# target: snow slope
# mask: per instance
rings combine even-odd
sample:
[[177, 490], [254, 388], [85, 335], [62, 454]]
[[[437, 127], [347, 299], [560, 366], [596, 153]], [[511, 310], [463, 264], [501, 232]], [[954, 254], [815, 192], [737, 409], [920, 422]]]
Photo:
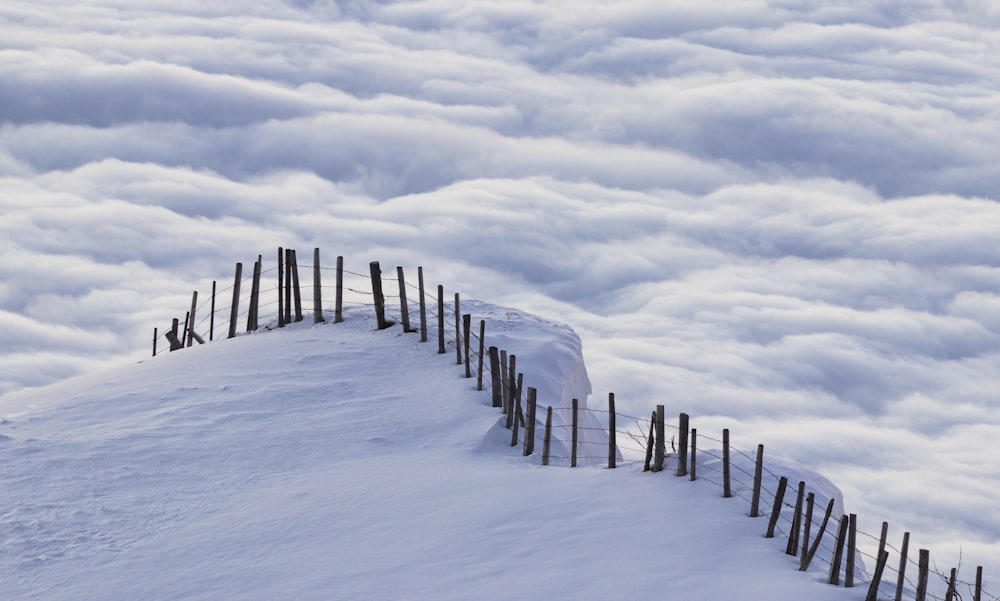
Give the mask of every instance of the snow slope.
[[[144, 362], [0, 397], [0, 450], [5, 468], [0, 472], [0, 571], [4, 599], [74, 600], [477, 599], [864, 599], [864, 589], [847, 590], [822, 584], [825, 569], [797, 572], [794, 559], [783, 554], [784, 540], [764, 540], [765, 519], [749, 519], [743, 499], [723, 499], [713, 483], [641, 472], [641, 465], [628, 461], [618, 469], [546, 467], [512, 447], [499, 415], [456, 362], [454, 350], [439, 356], [434, 338], [424, 344], [398, 327], [376, 332], [369, 307], [353, 307], [342, 324], [299, 324], [159, 356]], [[527, 384], [538, 387], [540, 403], [562, 406], [590, 391], [577, 337], [569, 328], [514, 311], [469, 302], [473, 316], [488, 318], [487, 342], [517, 353]]]

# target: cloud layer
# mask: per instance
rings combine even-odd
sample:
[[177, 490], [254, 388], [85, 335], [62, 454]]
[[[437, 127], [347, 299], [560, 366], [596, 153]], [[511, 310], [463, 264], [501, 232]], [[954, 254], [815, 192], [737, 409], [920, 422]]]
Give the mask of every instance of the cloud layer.
[[1000, 211], [997, 207], [1000, 97], [1000, 12], [988, 2], [867, 3], [853, 8], [830, 2], [618, 3], [321, 2], [196, 3], [5, 2], [0, 11], [0, 313], [0, 393], [43, 384], [114, 361], [146, 355], [153, 331], [187, 309], [194, 287], [206, 295], [213, 279], [228, 283], [234, 264], [288, 246], [341, 254], [357, 272], [375, 258], [387, 265], [424, 266], [432, 280], [485, 300], [519, 307], [567, 322], [581, 333], [597, 398], [614, 390], [625, 411], [644, 416], [655, 403], [692, 413], [703, 428], [731, 427], [747, 449], [762, 441], [779, 454], [819, 467], [842, 486], [870, 532], [884, 518], [956, 563], [960, 542], [967, 561], [988, 563], [1000, 547], [1000, 517], [993, 509], [1000, 469], [990, 460], [1000, 428], [995, 391], [1000, 383]]

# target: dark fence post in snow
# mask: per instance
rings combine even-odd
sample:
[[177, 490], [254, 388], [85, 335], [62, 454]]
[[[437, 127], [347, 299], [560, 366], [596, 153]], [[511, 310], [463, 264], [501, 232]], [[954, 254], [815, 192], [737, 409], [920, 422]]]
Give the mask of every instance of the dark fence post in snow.
[[723, 447], [722, 452], [723, 474], [723, 498], [732, 498], [731, 485], [730, 458], [730, 433], [729, 429], [724, 429], [722, 435]]
[[198, 292], [193, 290], [191, 308], [189, 315], [188, 335], [186, 343], [186, 347], [191, 347], [194, 339], [194, 327], [197, 305]]
[[278, 303], [278, 327], [281, 328], [286, 325], [285, 314], [285, 304], [283, 296], [284, 290], [285, 264], [285, 255], [282, 247], [278, 247], [278, 254], [277, 277], [278, 283], [277, 287]]
[[665, 426], [664, 415], [665, 417], [664, 405], [656, 405], [656, 438], [654, 452], [653, 472], [658, 472], [662, 470], [665, 457]]
[[950, 576], [948, 582], [948, 586], [945, 598], [945, 601], [954, 601], [954, 599], [956, 592], [957, 568], [952, 568], [950, 572]]
[[438, 285], [437, 289], [438, 295], [438, 354], [444, 354], [446, 351], [445, 347], [444, 306], [444, 290], [442, 285]]
[[832, 585], [840, 585], [840, 573], [849, 524], [849, 517], [846, 515], [842, 515], [835, 544], [833, 558], [831, 564], [828, 583]]
[[213, 279], [212, 286], [212, 295], [210, 309], [210, 324], [209, 341], [214, 341], [214, 329], [216, 306], [216, 288], [217, 282]]
[[779, 517], [784, 495], [787, 485], [787, 477], [783, 476], [779, 480], [778, 488], [774, 498], [774, 501], [765, 538], [773, 538], [776, 525]]
[[336, 287], [335, 323], [339, 323], [343, 321], [343, 257], [338, 255], [337, 260]]
[[527, 392], [527, 414], [523, 455], [527, 456], [532, 454], [534, 450], [534, 443], [536, 419], [537, 395], [536, 389], [532, 387], [528, 387]]
[[238, 313], [238, 307], [240, 295], [240, 288], [242, 276], [242, 263], [238, 262], [235, 269], [235, 280], [233, 288], [233, 299], [231, 305], [228, 339], [236, 336], [236, 332]]
[[471, 369], [470, 354], [471, 322], [471, 315], [466, 313], [463, 317], [463, 331], [465, 374], [466, 379], [472, 377]]
[[617, 452], [616, 439], [616, 424], [615, 397], [613, 392], [609, 394], [609, 427], [608, 431], [609, 435], [608, 456], [608, 469], [614, 469], [616, 466], [616, 456]]
[[763, 444], [759, 444], [757, 450], [753, 489], [751, 503], [750, 517], [754, 518], [759, 516], [759, 506], [763, 465]]
[[261, 262], [260, 256], [254, 265], [251, 286], [251, 292], [249, 302], [246, 331], [249, 332], [256, 330], [258, 326], [257, 318], [258, 304], [259, 287], [261, 271]]
[[830, 498], [828, 503], [824, 517], [821, 523], [820, 529], [809, 550], [803, 557], [800, 563], [800, 571], [806, 571], [808, 568], [818, 549], [824, 535], [832, 513], [834, 505], [834, 499]]
[[456, 291], [455, 296], [455, 305], [454, 309], [455, 313], [455, 328], [456, 338], [455, 342], [456, 350], [456, 364], [462, 364], [461, 334], [460, 325], [461, 318], [460, 307], [460, 295]]
[[[505, 379], [506, 385], [506, 426], [509, 430], [512, 427], [514, 415], [514, 401], [516, 394], [516, 355], [509, 353], [502, 375]], [[503, 354], [500, 359], [503, 363]]]
[[499, 351], [497, 347], [491, 346], [489, 349], [491, 375], [492, 393], [492, 407], [502, 407], [502, 391], [500, 379], [500, 362]]
[[428, 337], [427, 334], [426, 310], [425, 287], [422, 266], [418, 266], [418, 279], [419, 301], [420, 323], [420, 342], [427, 342]]
[[485, 319], [480, 319], [479, 340], [478, 364], [477, 375], [477, 391], [483, 391], [483, 386], [482, 382], [483, 378], [484, 351], [485, 339]]
[[542, 465], [549, 465], [549, 461], [551, 442], [552, 416], [552, 407], [548, 406], [547, 410], [543, 443], [543, 448]]
[[973, 601], [981, 601], [982, 599], [983, 566], [977, 566], [977, 569]]
[[285, 255], [284, 288], [284, 305], [285, 315], [284, 320], [286, 324], [292, 323], [292, 314], [291, 310], [292, 304], [292, 255], [294, 251], [291, 249], [285, 249]]
[[181, 336], [179, 340], [179, 344], [180, 348], [185, 347], [188, 337], [189, 330], [190, 324], [190, 311], [185, 313], [184, 326]]
[[877, 601], [878, 591], [884, 571], [889, 555], [888, 551], [881, 549], [878, 554], [878, 558], [875, 570], [866, 596], [865, 601]]
[[405, 286], [404, 271], [402, 266], [397, 266], [397, 275], [400, 303], [400, 310], [403, 332], [408, 333], [415, 331], [410, 326], [409, 319], [408, 306]]
[[929, 557], [929, 550], [925, 549], [919, 549], [918, 574], [918, 579], [916, 591], [915, 601], [926, 601], [929, 567], [930, 562]]
[[500, 371], [498, 375], [500, 380], [501, 394], [501, 402], [502, 412], [506, 415], [508, 414], [509, 393], [507, 376], [508, 364], [506, 350], [500, 349]]
[[154, 327], [153, 339], [152, 348], [152, 356], [156, 357], [157, 350], [158, 328]]
[[689, 431], [689, 418], [688, 414], [681, 412], [679, 416], [678, 441], [678, 455], [676, 476], [683, 476], [687, 474], [687, 451]]
[[799, 539], [802, 521], [802, 516], [805, 494], [805, 481], [799, 481], [794, 511], [786, 549], [786, 555], [796, 556], [798, 552]]
[[657, 412], [654, 410], [651, 415], [650, 426], [646, 448], [646, 452], [643, 471], [646, 472], [651, 470], [651, 464], [653, 456], [655, 443], [655, 431], [657, 419]]
[[170, 351], [172, 352], [182, 347], [178, 338], [179, 319], [173, 317], [172, 321], [171, 330], [166, 333], [165, 337], [168, 341], [170, 345]]
[[320, 250], [317, 246], [314, 250], [313, 272], [314, 306], [314, 323], [320, 323], [325, 321], [322, 311], [321, 271], [320, 262]]
[[303, 321], [301, 302], [301, 295], [297, 262], [297, 255], [295, 250], [291, 250], [291, 265], [290, 265], [293, 289], [294, 296], [295, 322]]
[[800, 567], [808, 553], [811, 529], [814, 511], [815, 499], [815, 493], [809, 492], [806, 497], [806, 503], [804, 520], [804, 524], [802, 532], [801, 544]]
[[578, 410], [579, 400], [574, 398], [572, 401], [572, 438], [571, 461], [571, 467], [577, 467], [577, 454], [578, 432]]
[[379, 262], [375, 261], [370, 263], [370, 270], [374, 300], [377, 322], [377, 329], [381, 330], [386, 329], [389, 325], [385, 317], [384, 298], [382, 292], [381, 272]]
[[696, 446], [697, 436], [697, 430], [693, 428], [691, 430], [690, 453], [690, 480], [692, 481], [696, 480], [696, 454], [697, 450]]
[[511, 442], [510, 446], [513, 447], [518, 444], [519, 424], [523, 421], [522, 408], [520, 397], [520, 386], [521, 388], [523, 374], [520, 374], [518, 380], [518, 394], [516, 395], [516, 399], [514, 413]]
[[854, 588], [856, 552], [857, 518], [857, 514], [851, 513], [849, 516], [849, 526], [847, 542], [847, 552], [845, 560], [845, 588]]

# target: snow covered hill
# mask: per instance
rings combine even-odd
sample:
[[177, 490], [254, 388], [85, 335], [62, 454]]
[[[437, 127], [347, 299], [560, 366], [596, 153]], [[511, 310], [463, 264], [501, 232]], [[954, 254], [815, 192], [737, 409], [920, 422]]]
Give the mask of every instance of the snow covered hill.
[[[766, 519], [749, 519], [742, 499], [723, 499], [714, 484], [643, 472], [634, 461], [611, 471], [593, 464], [576, 469], [540, 465], [538, 454], [526, 458], [513, 448], [487, 393], [478, 391], [454, 358], [398, 327], [376, 332], [370, 307], [353, 307], [342, 324], [298, 324], [192, 348], [0, 398], [0, 533], [0, 575], [3, 599], [74, 600], [279, 600], [516, 599], [863, 600], [864, 588], [844, 589], [823, 584], [824, 570], [796, 571], [796, 560], [783, 554], [784, 541], [763, 539]], [[527, 385], [538, 387], [540, 404], [564, 405], [591, 392], [578, 339], [570, 328], [515, 311], [469, 302], [472, 314], [488, 318], [488, 342], [515, 351]]]

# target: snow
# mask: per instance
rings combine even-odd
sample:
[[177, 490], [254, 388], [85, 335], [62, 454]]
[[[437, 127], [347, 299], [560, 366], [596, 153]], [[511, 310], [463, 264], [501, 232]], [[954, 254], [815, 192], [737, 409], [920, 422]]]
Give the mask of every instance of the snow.
[[[377, 332], [371, 307], [355, 306], [342, 324], [303, 322], [157, 356], [146, 361], [0, 397], [0, 443], [5, 465], [0, 477], [0, 569], [5, 599], [83, 600], [310, 599], [623, 599], [638, 598], [824, 600], [863, 599], [866, 587], [844, 589], [825, 584], [826, 564], [819, 560], [804, 574], [784, 551], [785, 538], [764, 539], [767, 517], [748, 519], [747, 488], [740, 483], [735, 498], [725, 500], [712, 480], [718, 454], [699, 453], [700, 480], [642, 471], [641, 458], [623, 441], [623, 464], [611, 471], [591, 457], [579, 468], [540, 465], [540, 442], [532, 457], [522, 457], [486, 391], [479, 391], [456, 362], [454, 347], [439, 355], [433, 331], [427, 344], [397, 326]], [[539, 408], [552, 404], [561, 426], [573, 397], [586, 406], [590, 390], [580, 342], [571, 328], [510, 309], [466, 301], [462, 308], [487, 322], [486, 342], [516, 354], [526, 385], [538, 388]], [[818, 497], [840, 498], [836, 487], [804, 467], [768, 461], [768, 470], [808, 481]], [[583, 409], [582, 449], [607, 448], [602, 416]], [[568, 455], [568, 429], [554, 428], [553, 456]], [[737, 470], [753, 469], [744, 456], [737, 454]], [[619, 428], [634, 426], [620, 417]]]

